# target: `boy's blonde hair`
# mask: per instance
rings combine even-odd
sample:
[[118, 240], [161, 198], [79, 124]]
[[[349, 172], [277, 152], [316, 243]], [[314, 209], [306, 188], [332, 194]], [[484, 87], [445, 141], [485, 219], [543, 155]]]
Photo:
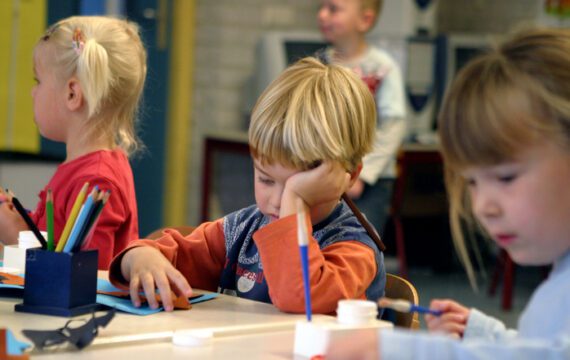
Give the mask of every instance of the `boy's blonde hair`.
[[140, 145], [135, 132], [135, 124], [139, 102], [143, 91], [147, 68], [146, 63], [146, 51], [142, 43], [137, 25], [128, 21], [109, 17], [97, 16], [75, 16], [60, 21], [49, 28], [40, 40], [36, 49], [40, 46], [48, 45], [50, 52], [43, 52], [53, 56], [47, 60], [59, 78], [67, 80], [73, 76], [77, 76], [87, 104], [89, 120], [87, 136], [91, 136], [114, 139], [115, 143], [130, 154]]
[[439, 131], [446, 170], [446, 181], [450, 202], [451, 227], [456, 247], [472, 281], [475, 278], [464, 242], [462, 220], [468, 225], [477, 225], [472, 213], [466, 182], [460, 172], [470, 166], [492, 165], [516, 159], [517, 155], [532, 145], [547, 142], [555, 142], [564, 148], [570, 150], [570, 29], [532, 29], [520, 32], [494, 50], [473, 61], [460, 71], [450, 87], [439, 116]]
[[263, 164], [277, 163], [297, 169], [306, 170], [318, 161], [327, 160], [339, 161], [347, 170], [354, 170], [361, 162], [363, 156], [372, 149], [373, 140], [376, 124], [376, 112], [374, 100], [366, 85], [353, 72], [338, 65], [325, 65], [314, 58], [305, 58], [286, 69], [262, 94], [254, 107], [249, 128], [249, 143], [252, 156]]

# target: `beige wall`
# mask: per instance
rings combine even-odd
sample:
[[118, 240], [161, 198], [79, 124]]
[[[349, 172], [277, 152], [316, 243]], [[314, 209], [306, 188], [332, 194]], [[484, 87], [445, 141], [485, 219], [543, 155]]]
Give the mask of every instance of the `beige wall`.
[[[198, 223], [198, 207], [201, 193], [199, 189], [201, 172], [202, 138], [205, 131], [216, 129], [225, 130], [242, 130], [246, 124], [242, 110], [245, 92], [245, 84], [253, 68], [255, 44], [262, 33], [268, 30], [304, 30], [317, 31], [316, 18], [318, 0], [197, 0], [197, 35], [196, 42], [192, 117], [194, 120], [191, 145], [191, 162], [189, 180], [189, 224]], [[436, 26], [440, 32], [448, 31], [469, 32], [505, 32], [517, 23], [535, 19], [541, 0], [439, 0]]]

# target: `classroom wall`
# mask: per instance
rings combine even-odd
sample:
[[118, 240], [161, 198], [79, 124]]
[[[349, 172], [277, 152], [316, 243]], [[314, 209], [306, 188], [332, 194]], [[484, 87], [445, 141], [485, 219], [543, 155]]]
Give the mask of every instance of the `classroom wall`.
[[30, 91], [34, 84], [32, 73], [33, 62], [31, 54], [35, 44], [45, 29], [46, 0], [12, 1], [0, 1], [0, 48], [2, 52], [0, 59], [0, 151], [18, 151], [35, 153], [39, 151], [40, 138], [33, 120], [32, 100]]
[[193, 123], [188, 184], [189, 189], [188, 224], [197, 224], [199, 217], [198, 213], [201, 196], [200, 191], [202, 144], [203, 134], [208, 131], [220, 129], [228, 131], [245, 129], [245, 121], [242, 109], [244, 101], [246, 83], [253, 70], [255, 44], [262, 33], [268, 30], [317, 30], [315, 19], [318, 1], [298, 0], [283, 1], [279, 0], [197, 0], [196, 29], [194, 81], [192, 118]]
[[[253, 70], [255, 44], [262, 33], [268, 30], [304, 30], [317, 31], [316, 14], [319, 0], [237, 0], [197, 0], [197, 19], [193, 99], [192, 117], [193, 121], [193, 137], [191, 142], [190, 171], [188, 179], [189, 195], [189, 205], [188, 224], [198, 224], [199, 215], [202, 145], [202, 139], [205, 132], [213, 130], [245, 130], [246, 120], [243, 115], [243, 108], [246, 81]], [[439, 32], [480, 32], [503, 33], [518, 23], [535, 20], [542, 0], [437, 0], [438, 4], [437, 13], [437, 28]]]
[[437, 16], [438, 30], [441, 32], [467, 32], [504, 33], [521, 24], [534, 22], [537, 19], [540, 6], [545, 2], [542, 0], [439, 0], [440, 3]]

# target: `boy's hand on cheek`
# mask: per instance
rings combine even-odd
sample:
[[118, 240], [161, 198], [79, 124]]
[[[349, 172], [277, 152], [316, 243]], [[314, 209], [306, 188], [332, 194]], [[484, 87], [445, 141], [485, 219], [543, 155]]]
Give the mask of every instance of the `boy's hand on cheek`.
[[130, 295], [133, 303], [138, 308], [141, 304], [139, 293], [142, 289], [148, 301], [150, 307], [154, 309], [159, 306], [155, 296], [155, 285], [158, 289], [162, 300], [162, 304], [167, 312], [173, 310], [173, 302], [171, 290], [171, 284], [173, 285], [173, 289], [178, 295], [191, 296], [192, 293], [191, 288], [184, 276], [157, 250], [151, 247], [141, 246], [130, 250], [126, 252], [121, 262], [121, 270], [125, 279], [129, 280]]
[[281, 204], [281, 217], [296, 213], [296, 203], [297, 199], [301, 199], [310, 208], [320, 204], [340, 199], [341, 195], [347, 190], [350, 180], [350, 174], [337, 162], [327, 161], [314, 168], [309, 170], [300, 172], [290, 177], [287, 181], [283, 192]]

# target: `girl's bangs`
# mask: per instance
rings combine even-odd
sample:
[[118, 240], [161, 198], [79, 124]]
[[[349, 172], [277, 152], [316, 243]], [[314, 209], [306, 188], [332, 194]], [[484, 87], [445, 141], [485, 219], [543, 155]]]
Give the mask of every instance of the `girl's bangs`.
[[493, 79], [476, 78], [458, 85], [463, 85], [463, 89], [454, 89], [448, 98], [440, 115], [439, 129], [444, 157], [447, 165], [459, 169], [475, 165], [491, 165], [513, 160], [516, 154], [536, 141], [537, 135], [546, 129], [540, 129], [540, 118], [544, 117], [532, 96], [521, 84], [514, 84], [507, 78], [499, 75]]

